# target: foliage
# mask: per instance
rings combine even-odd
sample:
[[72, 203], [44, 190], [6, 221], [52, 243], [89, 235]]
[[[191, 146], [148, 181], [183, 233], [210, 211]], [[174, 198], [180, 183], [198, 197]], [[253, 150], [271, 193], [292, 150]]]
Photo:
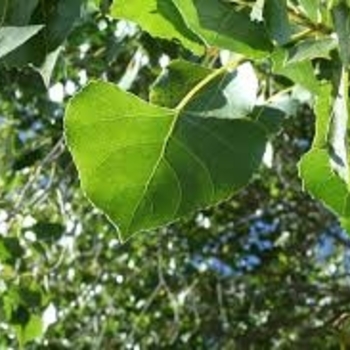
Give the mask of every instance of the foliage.
[[[347, 344], [346, 330], [348, 262], [343, 263], [350, 242], [331, 214], [301, 192], [295, 166], [300, 158], [299, 171], [304, 187], [336, 213], [345, 229], [349, 227], [348, 188], [348, 126], [349, 4], [345, 1], [242, 1], [200, 0], [96, 1], [4, 1], [0, 1], [0, 80], [2, 85], [0, 103], [0, 316], [0, 347], [25, 346], [32, 348], [195, 348], [234, 349], [337, 348], [338, 341]], [[115, 238], [115, 230], [84, 197], [79, 188], [79, 179], [88, 198], [109, 217], [127, 243]], [[86, 77], [95, 78], [70, 100], [63, 119], [63, 102], [86, 83]], [[78, 173], [64, 144], [62, 129]], [[271, 149], [274, 155], [272, 162], [266, 159]], [[313, 107], [315, 111], [315, 130], [313, 138]], [[129, 237], [140, 230], [148, 233]]]
[[[197, 78], [193, 76], [195, 69], [182, 70], [182, 75], [174, 80], [171, 65], [167, 72], [167, 83], [157, 86], [158, 95], [172, 93], [161, 110], [144, 103], [102, 82], [88, 87], [72, 100], [66, 115], [66, 137], [79, 171], [84, 191], [94, 204], [103, 210], [116, 225], [122, 236], [126, 237], [135, 232], [164, 225], [195, 210], [223, 200], [246, 183], [260, 162], [270, 133], [256, 120], [252, 121], [251, 112], [255, 107], [263, 105], [261, 100], [265, 98], [267, 106], [275, 90], [256, 96], [250, 107], [238, 117], [231, 111], [240, 108], [230, 90], [232, 84], [238, 85], [234, 76], [228, 77], [240, 63], [249, 60], [258, 71], [263, 64], [273, 74], [281, 75], [307, 88], [322, 107], [318, 109], [318, 134], [323, 132], [323, 142], [315, 144], [299, 166], [304, 185], [312, 194], [321, 199], [338, 214], [346, 228], [349, 214], [348, 204], [347, 107], [347, 75], [349, 38], [348, 31], [349, 9], [345, 3], [322, 5], [316, 11], [317, 20], [307, 17], [316, 9], [302, 3], [298, 5], [286, 1], [266, 2], [261, 16], [255, 20], [249, 19], [258, 4], [211, 0], [203, 4], [198, 1], [158, 1], [154, 0], [141, 7], [138, 2], [122, 1], [112, 5], [111, 15], [135, 21], [153, 35], [168, 39], [179, 39], [183, 45], [197, 53], [197, 45], [230, 50], [240, 55], [207, 75], [199, 66]], [[316, 77], [315, 70], [323, 61], [327, 62], [328, 53], [334, 58], [331, 68], [336, 79], [323, 77], [322, 68]], [[324, 6], [331, 11], [332, 19], [321, 10]], [[250, 93], [242, 79], [240, 90]], [[339, 51], [332, 36], [334, 31], [339, 43]], [[175, 93], [179, 84], [186, 87]], [[261, 87], [265, 77], [261, 76], [259, 82]], [[158, 99], [150, 99], [151, 103], [159, 103]], [[322, 88], [329, 83], [331, 88]], [[208, 99], [208, 89], [212, 90]]]

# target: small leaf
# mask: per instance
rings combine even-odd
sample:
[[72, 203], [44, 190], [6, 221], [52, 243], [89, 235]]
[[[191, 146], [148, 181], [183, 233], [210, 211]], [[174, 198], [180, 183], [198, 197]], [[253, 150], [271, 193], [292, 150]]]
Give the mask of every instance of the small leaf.
[[28, 40], [39, 32], [43, 27], [42, 25], [30, 25], [32, 26], [16, 27], [0, 27], [0, 57], [3, 57], [23, 44]]
[[349, 114], [348, 111], [347, 101], [348, 89], [348, 75], [343, 66], [338, 89], [334, 102], [331, 117], [331, 122], [329, 128], [328, 142], [329, 144], [331, 159], [331, 163], [332, 167], [343, 180], [348, 184], [350, 179], [349, 175], [348, 146], [347, 139]]
[[[258, 81], [253, 68], [251, 64], [247, 62], [241, 65], [235, 70], [230, 72], [226, 72], [214, 79], [193, 98], [187, 105], [184, 110], [189, 114], [195, 116], [223, 118], [235, 119], [247, 116], [255, 106], [258, 90]], [[174, 61], [165, 69], [163, 73], [152, 87], [150, 98], [151, 102], [162, 106], [174, 108], [195, 85], [214, 71], [192, 63], [182, 61]]]
[[302, 86], [308, 90], [313, 93], [318, 93], [319, 89], [319, 83], [315, 76], [313, 67], [310, 61], [306, 61], [298, 62], [287, 63], [288, 51], [281, 49], [277, 49], [272, 55], [272, 59], [274, 64], [273, 69], [274, 74], [281, 75], [286, 77], [296, 83]]
[[61, 0], [57, 2], [47, 1], [44, 11], [48, 11], [42, 14], [44, 18], [46, 25], [46, 38], [42, 38], [45, 40], [47, 47], [47, 52], [45, 53], [51, 52], [57, 49], [67, 37], [73, 28], [76, 21], [80, 18], [82, 10], [82, 6], [84, 5], [85, 0]]
[[289, 53], [288, 64], [293, 63], [300, 62], [308, 60], [311, 60], [315, 58], [325, 58], [329, 59], [329, 52], [333, 50], [337, 47], [337, 41], [332, 38], [324, 38], [322, 39], [309, 39], [299, 42], [296, 46], [291, 49]]
[[71, 101], [66, 112], [65, 123], [66, 139], [78, 169], [83, 189], [94, 204], [103, 210], [118, 227], [124, 238], [138, 231], [150, 229], [167, 224], [195, 210], [214, 204], [227, 198], [248, 182], [253, 172], [257, 169], [263, 156], [266, 142], [266, 133], [260, 125], [246, 119], [234, 119], [204, 118], [190, 115], [184, 110], [163, 108], [148, 103], [108, 83], [96, 82], [89, 85]]
[[54, 61], [56, 58], [56, 50], [66, 38], [72, 29], [75, 22], [81, 15], [81, 10], [84, 0], [63, 0], [57, 1], [43, 0], [38, 5], [29, 23], [44, 23], [44, 28], [40, 33], [32, 38], [4, 57], [1, 62], [11, 67], [17, 67], [21, 68], [30, 64], [42, 73], [45, 84], [49, 79], [49, 73], [52, 73]]
[[348, 89], [347, 85], [348, 75], [343, 68], [339, 85], [336, 91], [335, 96], [332, 102], [329, 86], [322, 87], [320, 94], [317, 98], [316, 113], [316, 128], [313, 146], [309, 152], [305, 154], [299, 164], [299, 170], [303, 183], [304, 188], [310, 192], [315, 197], [319, 199], [339, 216], [342, 223], [345, 229], [350, 230], [349, 171], [348, 151], [347, 136], [348, 124], [347, 97]]
[[260, 106], [256, 106], [251, 113], [252, 118], [261, 124], [265, 127], [269, 135], [273, 135], [279, 132], [281, 128], [283, 122], [285, 118], [285, 113], [279, 109], [273, 107], [268, 105], [262, 105]]
[[40, 0], [25, 0], [27, 1], [19, 0], [2, 0], [0, 3], [0, 18], [4, 18], [4, 23], [0, 23], [4, 26], [10, 25], [13, 26], [24, 26], [28, 25], [33, 12], [37, 6]]
[[261, 23], [251, 22], [249, 11], [241, 10], [235, 5], [219, 0], [173, 0], [181, 10], [186, 22], [193, 31], [205, 41], [208, 46], [213, 46], [222, 48], [253, 57], [265, 57], [272, 48], [265, 26]]
[[350, 10], [348, 6], [344, 2], [340, 2], [339, 4], [332, 9], [332, 14], [336, 33], [338, 38], [339, 44], [340, 55], [343, 63], [347, 68], [350, 63]]
[[157, 79], [151, 88], [150, 95], [150, 101], [155, 104], [166, 107], [175, 108], [190, 90], [211, 73], [214, 71], [212, 70], [190, 62], [179, 60], [175, 60], [170, 63], [163, 71], [161, 75]]
[[0, 262], [15, 263], [16, 259], [20, 259], [23, 255], [24, 251], [19, 242], [18, 238], [12, 237], [0, 237]]
[[311, 20], [316, 23], [318, 22], [319, 13], [319, 9], [322, 5], [322, 0], [299, 0], [299, 2], [304, 11]]
[[31, 314], [29, 319], [27, 323], [25, 325], [19, 326], [15, 326], [16, 331], [18, 340], [20, 347], [22, 347], [27, 343], [41, 337], [43, 334], [44, 329], [43, 326], [43, 322], [40, 316], [32, 314]]
[[315, 109], [316, 118], [315, 123], [315, 133], [313, 143], [313, 148], [324, 148], [328, 147], [328, 137], [330, 122], [330, 115], [332, 100], [332, 89], [330, 85], [326, 84], [321, 86]]
[[52, 74], [58, 58], [62, 48], [61, 46], [55, 50], [47, 54], [43, 63], [40, 67], [36, 68], [37, 72], [38, 71], [42, 78], [44, 83], [47, 88], [49, 87]]
[[[10, 311], [10, 316], [11, 314], [10, 323], [15, 326], [20, 330], [28, 323], [30, 318], [30, 314], [28, 308], [23, 305], [24, 304], [19, 304], [17, 305], [15, 304], [17, 300], [12, 300], [12, 305], [10, 304], [5, 305], [8, 307], [7, 314], [9, 309]], [[7, 301], [8, 302], [9, 298]], [[9, 308], [11, 307], [12, 309]]]
[[41, 221], [43, 222], [39, 222], [32, 226], [27, 229], [33, 231], [36, 235], [37, 239], [40, 241], [48, 242], [52, 242], [56, 241], [61, 238], [63, 234], [65, 229], [62, 225], [58, 223], [47, 222]]
[[350, 215], [349, 194], [346, 184], [338, 177], [331, 167], [329, 154], [327, 150], [315, 148], [313, 149], [304, 156], [299, 164], [299, 169], [300, 175], [303, 181], [303, 187], [315, 197], [323, 201], [324, 203], [341, 217], [347, 217]]
[[290, 39], [291, 33], [292, 33], [289, 21], [287, 9], [287, 0], [269, 0], [265, 2], [264, 13], [264, 18], [269, 32], [272, 39], [276, 41], [279, 45], [283, 45], [287, 43]]
[[135, 22], [143, 29], [154, 36], [171, 40], [176, 38], [185, 46], [195, 52], [199, 53], [203, 53], [203, 45], [201, 40], [187, 25], [180, 11], [172, 0], [151, 0], [146, 3], [142, 0], [120, 0], [114, 2], [111, 9], [111, 12], [114, 17], [125, 19]]

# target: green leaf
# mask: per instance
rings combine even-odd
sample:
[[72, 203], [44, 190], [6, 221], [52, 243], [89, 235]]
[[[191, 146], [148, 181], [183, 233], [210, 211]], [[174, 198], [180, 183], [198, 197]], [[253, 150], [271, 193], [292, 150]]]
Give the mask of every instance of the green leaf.
[[33, 26], [15, 27], [0, 27], [0, 57], [3, 57], [23, 44], [40, 31], [44, 27], [41, 25], [31, 25]]
[[333, 50], [337, 47], [337, 41], [332, 38], [323, 38], [321, 39], [309, 39], [299, 42], [296, 46], [291, 49], [289, 53], [288, 64], [293, 63], [311, 60], [315, 58], [324, 58], [329, 59], [329, 52]]
[[[214, 79], [208, 84], [188, 103], [184, 109], [185, 112], [194, 116], [225, 118], [233, 119], [245, 117], [253, 109], [256, 102], [258, 90], [258, 81], [252, 66], [250, 63], [245, 63], [232, 72], [226, 71]], [[195, 64], [179, 60], [171, 63], [163, 72], [152, 87], [150, 97], [151, 102], [161, 106], [172, 108], [176, 106], [194, 86], [214, 71]]]
[[208, 46], [220, 47], [226, 49], [252, 57], [261, 57], [266, 56], [269, 51], [272, 50], [272, 45], [269, 39], [266, 29], [262, 23], [251, 22], [249, 11], [244, 10], [240, 10], [233, 4], [219, 0], [173, 0], [181, 10], [184, 17], [190, 28], [202, 38]]
[[30, 64], [37, 68], [43, 75], [46, 84], [49, 79], [49, 73], [51, 73], [53, 68], [54, 59], [56, 59], [56, 49], [60, 46], [72, 29], [75, 22], [81, 15], [81, 10], [84, 0], [62, 0], [58, 1], [44, 0], [39, 4], [31, 18], [29, 23], [42, 23], [45, 27], [40, 33], [3, 58], [2, 62], [11, 67], [22, 67]]
[[294, 82], [302, 86], [311, 92], [318, 93], [319, 89], [319, 83], [315, 76], [313, 67], [310, 61], [306, 61], [287, 63], [288, 52], [282, 49], [278, 49], [273, 53], [272, 58], [274, 64], [273, 69], [274, 74], [281, 75], [286, 77]]
[[171, 40], [176, 38], [185, 46], [195, 52], [199, 53], [203, 53], [203, 44], [200, 38], [194, 33], [190, 29], [182, 16], [180, 11], [172, 0], [150, 0], [146, 2], [142, 0], [120, 0], [114, 2], [111, 9], [111, 13], [114, 17], [126, 19], [134, 22], [141, 26], [140, 27], [154, 36]]
[[44, 13], [44, 17], [47, 29], [46, 36], [47, 51], [50, 52], [56, 50], [62, 43], [67, 37], [71, 31], [75, 22], [80, 18], [83, 4], [84, 4], [85, 0], [59, 0], [56, 4], [52, 4], [49, 0], [46, 5], [46, 14]]
[[10, 26], [23, 26], [28, 25], [31, 17], [33, 13], [39, 2], [39, 0], [25, 0], [27, 1], [19, 0], [0, 0], [0, 16], [3, 20], [2, 25], [5, 26], [9, 25]]
[[338, 214], [346, 229], [350, 229], [349, 175], [349, 162], [347, 136], [348, 128], [348, 108], [347, 104], [348, 84], [347, 85], [348, 75], [344, 69], [333, 101], [329, 98], [330, 94], [330, 88], [326, 86], [322, 88], [320, 96], [318, 97], [316, 109], [317, 116], [315, 137], [313, 146], [308, 153], [304, 155], [299, 165], [300, 175], [303, 181], [303, 185], [312, 195], [321, 200], [331, 209]]
[[51, 243], [61, 238], [64, 233], [65, 228], [61, 225], [63, 224], [48, 222], [39, 222], [34, 225], [28, 228], [27, 230], [29, 230], [33, 231], [36, 235], [37, 239], [40, 241], [49, 242]]
[[0, 237], [0, 262], [13, 263], [18, 259], [21, 258], [24, 253], [24, 251], [20, 244], [18, 239], [14, 237]]
[[322, 5], [321, 2], [323, 1], [319, 0], [299, 0], [299, 2], [301, 6], [307, 15], [312, 21], [317, 23], [318, 21], [318, 13], [319, 9]]
[[47, 54], [44, 61], [41, 66], [36, 68], [36, 69], [39, 73], [41, 76], [46, 87], [49, 87], [52, 74], [58, 58], [62, 48], [61, 46], [55, 50]]
[[24, 286], [23, 282], [18, 286], [13, 284], [2, 296], [2, 319], [5, 319], [12, 326], [16, 333], [19, 344], [21, 349], [27, 342], [29, 342], [43, 335], [43, 323], [41, 318], [38, 314], [38, 309], [41, 309], [42, 305], [42, 293], [38, 286], [34, 282], [28, 286]]
[[83, 189], [92, 202], [103, 211], [118, 227], [123, 237], [127, 237], [137, 231], [150, 229], [167, 224], [198, 209], [214, 204], [225, 199], [247, 183], [252, 174], [259, 165], [265, 149], [266, 133], [260, 125], [247, 119], [235, 119], [203, 118], [190, 115], [180, 108], [172, 109], [155, 106], [119, 89], [112, 84], [100, 82], [90, 84], [70, 102], [65, 115], [65, 129], [67, 142], [78, 169]]
[[327, 149], [314, 148], [304, 156], [299, 164], [299, 172], [303, 182], [303, 187], [315, 197], [323, 201], [324, 203], [341, 217], [346, 217], [350, 215], [349, 194], [347, 186], [334, 171], [331, 166], [329, 153]]
[[23, 281], [22, 284], [18, 286], [13, 285], [10, 289], [8, 289], [4, 295], [4, 308], [6, 312], [6, 316], [9, 321], [13, 324], [17, 324], [24, 325], [28, 322], [29, 318], [29, 314], [32, 310], [36, 310], [42, 306], [42, 292], [38, 286], [34, 284], [27, 285], [23, 285]]
[[332, 89], [330, 85], [326, 84], [321, 86], [315, 109], [316, 118], [315, 123], [315, 133], [313, 143], [313, 148], [324, 148], [328, 147], [328, 137], [330, 122], [330, 114], [332, 102]]
[[334, 23], [335, 31], [336, 31], [339, 43], [340, 56], [344, 65], [348, 67], [350, 63], [350, 8], [344, 3], [342, 2], [332, 9], [332, 14]]
[[170, 63], [163, 71], [161, 75], [157, 79], [151, 88], [150, 95], [150, 101], [155, 104], [166, 107], [175, 108], [191, 89], [206, 77], [214, 71], [210, 69], [190, 62], [179, 60], [175, 60]]
[[349, 168], [348, 145], [347, 141], [348, 125], [349, 116], [348, 107], [348, 74], [343, 67], [336, 96], [334, 100], [329, 129], [328, 141], [330, 150], [331, 162], [332, 167], [343, 180], [346, 184], [350, 185]]
[[285, 118], [285, 113], [279, 109], [272, 106], [266, 105], [262, 105], [260, 106], [255, 106], [255, 107], [251, 114], [252, 118], [264, 126], [269, 135], [274, 135], [280, 131], [283, 122]]
[[269, 0], [265, 2], [264, 13], [264, 18], [269, 32], [272, 39], [280, 45], [286, 44], [290, 40], [291, 32], [292, 34], [291, 27], [289, 21], [287, 9], [287, 0]]
[[31, 314], [29, 319], [28, 321], [25, 325], [21, 325], [15, 326], [18, 341], [20, 345], [20, 347], [22, 347], [27, 343], [41, 337], [43, 334], [44, 330], [42, 318], [40, 316], [33, 314]]
[[162, 38], [171, 39], [175, 38], [181, 41], [185, 46], [198, 53], [198, 43], [203, 41], [209, 46], [214, 46], [224, 48], [254, 57], [266, 56], [272, 47], [265, 28], [263, 24], [252, 22], [247, 11], [243, 10], [239, 10], [232, 4], [226, 3], [220, 0], [207, 0], [204, 2], [201, 0], [152, 0], [147, 2], [139, 0], [121, 0], [114, 2], [112, 9], [112, 15], [116, 17], [130, 20], [136, 22], [145, 30], [151, 34]]

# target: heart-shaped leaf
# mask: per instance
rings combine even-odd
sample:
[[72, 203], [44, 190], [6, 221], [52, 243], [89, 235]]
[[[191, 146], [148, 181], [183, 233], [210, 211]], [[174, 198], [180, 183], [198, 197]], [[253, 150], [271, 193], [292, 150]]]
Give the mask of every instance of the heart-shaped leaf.
[[247, 183], [254, 171], [259, 165], [264, 152], [267, 139], [265, 128], [255, 121], [244, 119], [229, 119], [195, 116], [186, 112], [185, 97], [177, 108], [172, 109], [161, 107], [148, 103], [129, 93], [123, 91], [111, 84], [103, 82], [95, 82], [90, 84], [70, 102], [65, 119], [66, 140], [78, 168], [83, 189], [94, 204], [105, 212], [110, 219], [117, 225], [123, 237], [128, 236], [137, 231], [154, 228], [171, 222], [193, 211], [216, 203], [225, 199]]

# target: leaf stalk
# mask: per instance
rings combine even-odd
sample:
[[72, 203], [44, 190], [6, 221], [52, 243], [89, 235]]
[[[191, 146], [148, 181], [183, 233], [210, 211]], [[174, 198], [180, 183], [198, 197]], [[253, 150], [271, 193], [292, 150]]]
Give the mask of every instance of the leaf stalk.
[[180, 102], [175, 108], [175, 110], [179, 112], [183, 110], [190, 101], [204, 88], [212, 81], [216, 78], [224, 73], [229, 70], [233, 70], [237, 68], [241, 63], [247, 60], [246, 58], [241, 57], [241, 58], [234, 60], [231, 61], [227, 64], [217, 69], [207, 76], [191, 89]]

